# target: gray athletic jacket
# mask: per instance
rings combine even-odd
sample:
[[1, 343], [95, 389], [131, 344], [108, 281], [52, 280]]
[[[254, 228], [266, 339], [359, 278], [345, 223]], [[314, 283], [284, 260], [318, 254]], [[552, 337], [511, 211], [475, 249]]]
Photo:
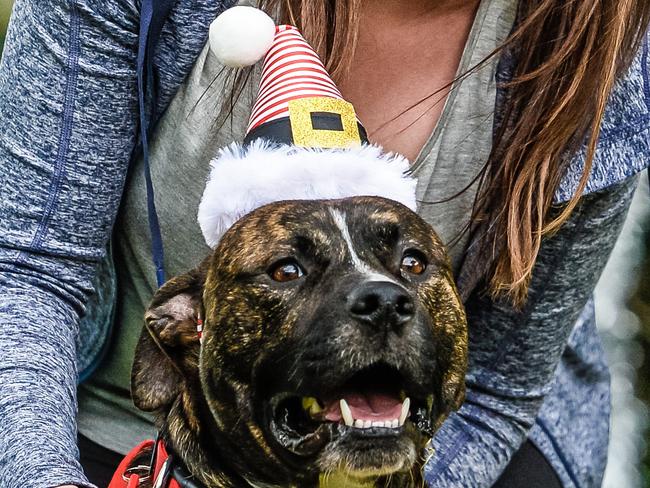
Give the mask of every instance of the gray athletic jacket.
[[[76, 381], [91, 369], [108, 337], [114, 288], [105, 253], [137, 135], [136, 57], [140, 2], [136, 0], [17, 0], [0, 71], [0, 364], [0, 487], [50, 487], [68, 483], [88, 486], [77, 460], [75, 419]], [[445, 424], [433, 441], [437, 453], [427, 466], [426, 477], [431, 487], [489, 487], [527, 435], [545, 453], [566, 487], [599, 486], [605, 464], [609, 411], [608, 374], [595, 328], [591, 294], [625, 216], [634, 183], [632, 176], [650, 164], [650, 85], [647, 41], [627, 75], [620, 80], [609, 102], [595, 164], [580, 206], [557, 235], [545, 241], [534, 271], [529, 302], [521, 312], [474, 292], [468, 301], [471, 357], [466, 404]], [[179, 0], [162, 35], [155, 58], [159, 84], [158, 110], [165, 109], [206, 41], [209, 23], [231, 0]], [[568, 200], [581, 174], [582, 155], [576, 156], [556, 195], [556, 204]], [[502, 62], [498, 77], [508, 77], [508, 64]], [[496, 109], [497, 120], [504, 100], [499, 97]]]

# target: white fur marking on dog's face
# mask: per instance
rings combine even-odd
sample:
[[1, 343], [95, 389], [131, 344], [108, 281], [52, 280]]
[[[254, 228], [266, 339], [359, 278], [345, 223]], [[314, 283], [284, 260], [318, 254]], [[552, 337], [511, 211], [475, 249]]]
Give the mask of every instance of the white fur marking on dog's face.
[[347, 246], [349, 251], [353, 266], [366, 277], [368, 281], [386, 281], [396, 283], [391, 277], [385, 274], [376, 272], [365, 262], [360, 259], [354, 248], [347, 224], [345, 214], [335, 209], [330, 208], [329, 211], [333, 218], [334, 222], [341, 232], [343, 239]]

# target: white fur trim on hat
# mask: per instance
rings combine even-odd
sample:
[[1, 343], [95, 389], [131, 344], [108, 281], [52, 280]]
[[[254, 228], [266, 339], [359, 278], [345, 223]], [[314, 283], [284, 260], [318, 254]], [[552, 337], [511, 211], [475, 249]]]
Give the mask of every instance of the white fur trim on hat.
[[383, 153], [379, 146], [365, 145], [358, 148], [332, 149], [325, 150], [284, 145], [278, 146], [259, 139], [244, 148], [236, 143], [221, 150], [217, 158], [211, 162], [211, 172], [199, 206], [198, 220], [208, 246], [215, 247], [225, 231], [240, 218], [255, 209], [272, 202], [286, 200], [336, 199], [357, 196], [379, 196], [397, 201], [415, 211], [416, 205], [415, 192], [416, 180], [404, 174], [409, 168], [408, 160], [401, 156]]

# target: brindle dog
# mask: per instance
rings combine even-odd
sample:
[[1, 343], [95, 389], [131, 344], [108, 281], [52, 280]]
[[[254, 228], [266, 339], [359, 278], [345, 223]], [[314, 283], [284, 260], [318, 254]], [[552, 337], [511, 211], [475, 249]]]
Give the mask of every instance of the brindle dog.
[[[463, 402], [467, 349], [467, 333], [464, 311], [453, 282], [449, 259], [433, 229], [405, 206], [377, 197], [357, 197], [342, 200], [277, 202], [263, 207], [242, 218], [224, 235], [215, 251], [194, 271], [170, 280], [157, 292], [146, 314], [146, 326], [138, 344], [132, 378], [133, 397], [138, 408], [157, 413], [157, 423], [167, 444], [181, 458], [190, 472], [207, 487], [420, 486], [426, 443], [446, 416]], [[204, 319], [203, 344], [197, 339], [196, 320], [200, 314]]]

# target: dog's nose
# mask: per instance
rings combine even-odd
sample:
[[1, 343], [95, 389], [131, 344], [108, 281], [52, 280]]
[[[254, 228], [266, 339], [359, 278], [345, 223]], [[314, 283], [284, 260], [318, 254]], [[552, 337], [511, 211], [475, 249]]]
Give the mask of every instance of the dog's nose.
[[348, 310], [353, 317], [378, 329], [391, 328], [397, 332], [414, 316], [414, 304], [407, 291], [398, 285], [390, 282], [373, 281], [364, 283], [352, 291], [348, 298]]

